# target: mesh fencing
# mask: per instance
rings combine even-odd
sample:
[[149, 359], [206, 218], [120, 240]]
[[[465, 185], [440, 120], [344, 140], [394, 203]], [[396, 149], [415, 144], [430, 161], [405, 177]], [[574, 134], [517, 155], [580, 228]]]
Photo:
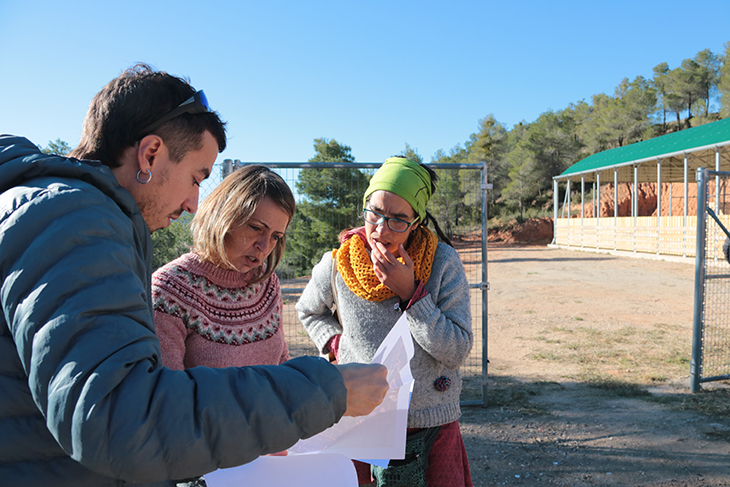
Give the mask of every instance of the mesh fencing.
[[[283, 324], [291, 356], [316, 355], [318, 351], [300, 322], [294, 307], [309, 279], [312, 267], [321, 260], [324, 253], [338, 247], [338, 234], [342, 230], [363, 225], [362, 214], [362, 196], [372, 175], [380, 163], [265, 163], [282, 177], [294, 192], [297, 205], [296, 214], [287, 231], [286, 252], [277, 270], [281, 285], [284, 304]], [[486, 403], [486, 337], [482, 335], [486, 327], [486, 247], [482, 248], [482, 235], [486, 235], [486, 227], [483, 232], [482, 203], [481, 166], [461, 164], [433, 164], [439, 178], [438, 189], [427, 208], [461, 256], [470, 286], [470, 300], [474, 338], [474, 346], [462, 371], [464, 378], [462, 403]], [[228, 173], [243, 165], [238, 161], [227, 160], [217, 166], [201, 188], [201, 200], [207, 196]]]
[[726, 258], [724, 250], [730, 226], [730, 173], [713, 171], [700, 168], [697, 175], [698, 187], [698, 217], [695, 289], [695, 305], [693, 351], [691, 367], [691, 380], [693, 392], [699, 390], [700, 383], [728, 379], [730, 378], [730, 264]]

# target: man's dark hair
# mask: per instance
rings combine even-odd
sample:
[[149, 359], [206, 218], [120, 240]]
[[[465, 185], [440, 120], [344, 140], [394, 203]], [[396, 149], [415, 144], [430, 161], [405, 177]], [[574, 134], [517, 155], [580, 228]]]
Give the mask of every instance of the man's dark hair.
[[[140, 63], [126, 70], [118, 77], [109, 82], [92, 100], [85, 118], [80, 144], [68, 155], [75, 158], [98, 160], [112, 168], [120, 167], [123, 152], [133, 146], [142, 138], [140, 131], [194, 95], [196, 91], [187, 80], [161, 71], [156, 71], [146, 64]], [[152, 132], [165, 140], [172, 162], [178, 162], [191, 150], [200, 150], [203, 145], [202, 133], [209, 131], [218, 143], [219, 153], [226, 148], [225, 124], [214, 111], [200, 114], [182, 114], [159, 126]]]

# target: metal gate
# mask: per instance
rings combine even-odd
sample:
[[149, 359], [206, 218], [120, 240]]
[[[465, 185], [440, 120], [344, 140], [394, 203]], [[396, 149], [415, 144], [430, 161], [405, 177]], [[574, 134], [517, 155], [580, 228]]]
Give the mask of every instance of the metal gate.
[[[284, 321], [285, 334], [292, 357], [317, 354], [317, 350], [299, 320], [294, 307], [308, 281], [311, 269], [324, 253], [337, 247], [336, 238], [339, 231], [352, 226], [361, 226], [362, 222], [354, 225], [362, 210], [361, 199], [370, 177], [382, 163], [262, 163], [280, 174], [293, 190], [297, 204], [297, 212], [287, 232], [287, 246], [285, 255], [277, 270], [281, 283], [284, 302]], [[461, 255], [469, 282], [474, 346], [462, 371], [464, 379], [461, 400], [462, 405], [486, 405], [487, 397], [487, 219], [487, 201], [486, 164], [429, 164], [439, 175], [438, 189], [427, 208]], [[361, 200], [355, 211], [348, 211], [336, 203], [332, 192], [343, 191], [343, 182], [347, 194], [340, 194], [340, 200], [351, 196]], [[223, 176], [236, 169], [250, 163], [227, 160], [223, 163]], [[323, 192], [315, 194], [311, 192], [313, 177]], [[329, 182], [327, 178], [337, 179]]]
[[697, 206], [698, 210], [697, 227], [693, 338], [692, 357], [690, 368], [692, 393], [699, 391], [701, 383], [730, 379], [730, 266], [723, 249], [726, 239], [730, 238], [730, 194], [728, 194], [730, 179], [730, 172], [708, 170], [704, 168], [698, 168], [696, 177], [697, 181]]

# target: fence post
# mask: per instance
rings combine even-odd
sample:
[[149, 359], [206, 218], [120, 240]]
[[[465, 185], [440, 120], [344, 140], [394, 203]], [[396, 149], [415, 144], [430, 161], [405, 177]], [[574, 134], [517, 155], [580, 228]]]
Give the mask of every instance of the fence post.
[[233, 172], [234, 168], [234, 164], [233, 160], [229, 159], [224, 159], [223, 163], [221, 167], [221, 179], [224, 179]]
[[696, 177], [697, 183], [697, 228], [696, 241], [694, 307], [692, 354], [690, 365], [690, 389], [692, 393], [699, 392], [702, 364], [702, 341], [704, 306], [704, 286], [706, 226], [705, 215], [706, 199], [707, 169], [703, 167], [697, 169]]
[[488, 387], [487, 383], [488, 371], [488, 326], [488, 292], [489, 288], [488, 275], [488, 247], [487, 243], [488, 233], [488, 197], [487, 192], [491, 187], [488, 182], [488, 169], [487, 162], [483, 160], [483, 166], [481, 172], [482, 179], [481, 190], [482, 212], [482, 282], [481, 290], [482, 294], [482, 378], [483, 382], [482, 389], [482, 405], [486, 408], [488, 401]]

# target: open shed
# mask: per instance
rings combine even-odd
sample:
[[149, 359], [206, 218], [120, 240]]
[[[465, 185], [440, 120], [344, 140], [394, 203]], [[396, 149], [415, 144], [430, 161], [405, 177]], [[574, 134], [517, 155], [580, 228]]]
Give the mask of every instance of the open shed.
[[[637, 252], [688, 257], [695, 256], [697, 216], [695, 171], [701, 167], [730, 172], [730, 118], [718, 121], [592, 155], [576, 163], [554, 179], [554, 245], [573, 248]], [[728, 190], [718, 179], [710, 190], [715, 193], [714, 202], [720, 201], [719, 192]], [[573, 201], [575, 191], [580, 191], [579, 204]], [[564, 189], [562, 205], [559, 196], [562, 184]], [[720, 214], [723, 208], [716, 208], [716, 213]], [[712, 199], [706, 203], [713, 205]]]

